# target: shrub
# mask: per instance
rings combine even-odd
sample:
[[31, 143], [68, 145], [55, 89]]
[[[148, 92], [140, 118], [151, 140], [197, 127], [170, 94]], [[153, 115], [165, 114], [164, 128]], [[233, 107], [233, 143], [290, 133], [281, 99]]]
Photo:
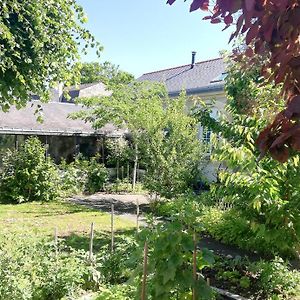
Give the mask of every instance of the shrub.
[[64, 196], [68, 196], [70, 195], [77, 194], [84, 191], [86, 182], [87, 174], [87, 167], [89, 162], [85, 160], [81, 160], [77, 158], [74, 162], [67, 164], [65, 160], [62, 160], [60, 166], [59, 164], [61, 183], [61, 188]]
[[16, 151], [8, 150], [3, 159], [3, 167], [0, 176], [0, 198], [2, 202], [20, 203], [30, 201], [50, 201], [59, 196], [59, 177], [57, 168], [51, 159], [45, 156], [45, 148], [42, 144], [39, 139], [34, 137], [27, 139], [25, 143]]
[[63, 251], [63, 244], [56, 253], [54, 244], [44, 240], [38, 240], [32, 237], [21, 238], [20, 236], [11, 238], [7, 236], [1, 241], [0, 248], [0, 299], [36, 300], [43, 299], [55, 300], [65, 297], [69, 297], [73, 299], [85, 286], [91, 286], [92, 276], [90, 276], [91, 268], [86, 262], [84, 257], [84, 253], [70, 249], [65, 249], [69, 251]]
[[123, 284], [121, 285], [116, 285], [112, 286], [100, 287], [100, 293], [96, 298], [95, 300], [130, 300], [135, 299], [136, 293], [136, 288], [132, 286]]
[[278, 243], [276, 239], [266, 239], [263, 231], [260, 233], [253, 229], [250, 221], [246, 220], [242, 214], [238, 210], [234, 209], [223, 211], [217, 208], [209, 207], [203, 210], [200, 219], [204, 229], [207, 232], [213, 237], [227, 244], [233, 244], [238, 246], [243, 249], [249, 250], [267, 255], [274, 255], [278, 254], [286, 256], [293, 256], [293, 249], [286, 247], [287, 246], [282, 247], [282, 244]]
[[98, 157], [92, 157], [87, 167], [87, 180], [85, 186], [85, 190], [90, 193], [94, 193], [100, 191], [104, 189], [104, 185], [108, 178], [108, 172], [104, 165], [99, 163], [98, 161]]
[[63, 160], [59, 167], [61, 170], [61, 174], [62, 190], [64, 191], [64, 195], [68, 195], [83, 192], [93, 193], [104, 190], [104, 185], [108, 178], [108, 172], [103, 164], [98, 163], [98, 158], [97, 156], [87, 160], [81, 157], [77, 157], [74, 162], [68, 164]]
[[258, 283], [259, 287], [265, 295], [265, 299], [270, 299], [274, 300], [279, 299], [299, 299], [300, 291], [300, 273], [295, 270], [290, 270], [287, 264], [280, 258], [276, 257], [273, 261], [262, 261], [250, 264], [250, 270], [254, 273], [257, 278]]

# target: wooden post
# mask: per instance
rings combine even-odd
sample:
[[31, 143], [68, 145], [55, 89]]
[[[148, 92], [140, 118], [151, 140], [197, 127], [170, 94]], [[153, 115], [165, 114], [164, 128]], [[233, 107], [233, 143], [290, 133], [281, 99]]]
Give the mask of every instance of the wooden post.
[[15, 150], [18, 150], [19, 147], [18, 142], [18, 135], [15, 135], [14, 138]]
[[135, 154], [134, 163], [133, 178], [132, 187], [133, 191], [135, 190], [137, 175], [138, 158], [138, 147], [136, 142], [135, 145]]
[[112, 202], [111, 207], [111, 252], [115, 251], [114, 250], [114, 205]]
[[76, 135], [74, 138], [75, 138], [75, 157], [77, 157], [80, 153], [80, 145], [79, 138], [80, 140], [79, 136]]
[[101, 148], [102, 152], [102, 162], [104, 166], [105, 164], [105, 148], [104, 150], [105, 142], [105, 136], [103, 136], [102, 139], [102, 150]]
[[136, 219], [137, 233], [139, 232], [139, 216], [140, 212], [139, 205], [139, 201], [137, 198], [136, 205], [137, 210], [136, 215]]
[[123, 181], [124, 178], [124, 167], [122, 164], [121, 169], [121, 177]]
[[141, 300], [146, 300], [146, 286], [147, 274], [147, 270], [148, 252], [148, 246], [147, 242], [145, 242], [144, 249], [144, 254], [143, 271], [143, 278], [142, 285]]
[[45, 139], [45, 153], [46, 159], [48, 157], [49, 153], [49, 146], [48, 141], [48, 137], [46, 134]]
[[205, 280], [207, 281], [207, 285], [210, 286], [210, 278], [209, 277]]
[[[194, 244], [193, 257], [193, 274], [194, 284], [196, 284], [197, 278], [197, 248], [196, 237], [196, 233], [194, 230], [193, 239]], [[196, 289], [194, 286], [192, 293], [193, 295], [192, 299], [194, 300], [197, 300]]]
[[90, 232], [90, 236], [89, 251], [89, 261], [92, 262], [93, 254], [93, 247], [94, 231], [94, 222], [92, 222], [91, 225]]

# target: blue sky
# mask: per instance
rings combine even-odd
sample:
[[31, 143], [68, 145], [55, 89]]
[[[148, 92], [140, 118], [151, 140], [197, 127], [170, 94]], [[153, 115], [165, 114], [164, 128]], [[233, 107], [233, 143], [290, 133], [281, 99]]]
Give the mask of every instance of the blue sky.
[[166, 5], [166, 0], [77, 0], [82, 5], [88, 17], [87, 26], [104, 47], [100, 60], [90, 51], [88, 55], [83, 57], [83, 61], [109, 61], [120, 66], [122, 70], [130, 72], [137, 77], [144, 73], [190, 63], [191, 59], [191, 51], [197, 51], [196, 61], [204, 60], [218, 57], [220, 50], [229, 49], [228, 41], [231, 33], [230, 28], [222, 32], [223, 25], [214, 25], [201, 19], [207, 14], [200, 11], [189, 13], [189, 1], [178, 0], [173, 6]]

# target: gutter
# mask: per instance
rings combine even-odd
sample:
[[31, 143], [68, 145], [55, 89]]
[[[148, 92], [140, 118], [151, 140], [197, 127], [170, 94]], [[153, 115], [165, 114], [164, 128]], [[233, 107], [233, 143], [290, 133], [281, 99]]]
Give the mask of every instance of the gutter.
[[83, 131], [71, 131], [53, 130], [49, 130], [31, 129], [27, 129], [7, 128], [0, 128], [0, 134], [24, 135], [40, 135], [61, 136], [101, 136], [106, 135], [102, 133]]
[[[220, 84], [222, 85], [213, 86], [209, 86], [198, 88], [189, 89], [185, 90], [187, 95], [193, 95], [210, 92], [220, 92], [224, 91], [224, 84]], [[182, 90], [178, 91], [170, 92], [168, 93], [170, 97], [174, 97], [179, 96], [179, 94], [183, 91]]]

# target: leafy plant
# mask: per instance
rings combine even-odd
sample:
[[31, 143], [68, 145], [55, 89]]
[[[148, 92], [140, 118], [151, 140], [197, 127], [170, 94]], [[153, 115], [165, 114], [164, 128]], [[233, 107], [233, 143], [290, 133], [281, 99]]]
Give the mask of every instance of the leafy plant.
[[206, 281], [201, 277], [195, 279], [193, 276], [193, 253], [195, 250], [196, 258], [196, 267], [198, 272], [214, 263], [214, 256], [210, 251], [204, 248], [199, 250], [195, 248], [197, 241], [199, 226], [197, 219], [198, 214], [194, 206], [188, 206], [183, 204], [184, 209], [172, 216], [169, 222], [154, 224], [153, 220], [149, 219], [149, 227], [143, 230], [139, 236], [141, 249], [146, 242], [149, 248], [148, 282], [147, 285], [151, 299], [172, 299], [178, 297], [181, 299], [190, 299], [192, 289], [196, 289], [197, 299], [212, 299], [213, 294], [210, 288], [206, 285]]
[[61, 172], [61, 176], [62, 188], [64, 192], [64, 195], [68, 195], [81, 192], [95, 193], [104, 189], [104, 185], [108, 179], [108, 172], [104, 165], [98, 162], [99, 158], [97, 157], [93, 157], [89, 160], [84, 159], [78, 156], [73, 163], [68, 164], [63, 160], [60, 165]]
[[259, 287], [267, 297], [266, 299], [298, 299], [297, 296], [299, 297], [300, 293], [300, 273], [295, 270], [291, 271], [286, 263], [280, 258], [276, 257], [273, 261], [262, 261], [250, 264], [250, 270], [255, 273], [258, 281]]
[[[269, 125], [263, 129], [257, 138], [257, 143], [262, 156], [269, 152], [272, 157], [280, 162], [286, 162], [293, 152], [300, 150], [299, 137], [299, 115], [300, 95], [298, 85], [300, 80], [299, 65], [300, 58], [299, 53], [300, 48], [298, 38], [300, 33], [299, 24], [299, 8], [294, 1], [283, 1], [277, 2], [271, 1], [249, 0], [216, 1], [202, 0], [193, 0], [189, 11], [195, 11], [199, 9], [211, 11], [211, 15], [209, 15], [204, 18], [214, 24], [224, 22], [226, 29], [235, 24], [235, 30], [232, 34], [230, 40], [237, 38], [240, 34], [244, 34], [246, 43], [241, 52], [234, 50], [237, 60], [243, 61], [243, 57], [248, 57], [248, 63], [242, 65], [244, 70], [256, 68], [257, 56], [261, 56], [265, 57], [260, 69], [260, 73], [267, 79], [262, 84], [265, 86], [272, 81], [276, 85], [281, 84], [281, 95], [285, 98], [286, 108], [282, 111], [278, 111], [276, 107], [281, 106], [281, 97], [268, 99], [271, 101], [276, 101], [276, 105], [270, 108], [269, 112], [277, 112], [276, 116]], [[171, 5], [177, 0], [169, 0], [166, 2]], [[208, 8], [212, 5], [211, 9]]]
[[108, 178], [108, 172], [104, 165], [99, 163], [98, 161], [98, 157], [94, 157], [92, 158], [91, 158], [89, 163], [87, 167], [87, 180], [85, 186], [85, 190], [89, 192], [90, 193], [94, 193], [100, 191], [104, 189], [104, 185]]
[[[226, 87], [229, 100], [226, 110], [228, 114], [223, 116], [219, 121], [210, 119], [209, 123], [216, 134], [214, 138], [214, 152], [212, 159], [218, 162], [222, 162], [223, 166], [219, 173], [219, 183], [213, 185], [212, 190], [214, 198], [231, 204], [241, 217], [240, 220], [249, 221], [248, 225], [239, 228], [248, 228], [255, 240], [265, 240], [265, 245], [271, 245], [270, 250], [276, 253], [287, 254], [296, 253], [299, 247], [300, 209], [298, 198], [300, 193], [298, 182], [300, 177], [300, 156], [296, 154], [284, 164], [277, 162], [267, 155], [263, 159], [257, 160], [259, 152], [255, 145], [255, 141], [259, 132], [266, 124], [268, 119], [272, 118], [272, 114], [283, 107], [283, 102], [277, 101], [275, 106], [273, 99], [279, 95], [279, 88], [271, 84], [262, 87], [257, 83], [258, 75], [254, 76], [253, 72], [244, 72], [245, 81], [249, 83], [250, 93], [245, 93], [249, 97], [247, 101], [253, 105], [246, 112], [241, 112], [239, 105], [239, 97], [243, 98], [245, 94], [243, 90], [239, 89], [241, 72], [236, 64], [229, 65]], [[201, 121], [205, 122], [209, 119], [205, 110], [199, 113]], [[221, 134], [221, 139], [216, 138]], [[281, 108], [278, 103], [282, 104]]]
[[50, 299], [54, 300], [66, 297], [73, 297], [79, 294], [81, 290], [87, 286], [97, 285], [97, 282], [91, 282], [96, 278], [91, 276], [91, 269], [85, 258], [85, 254], [83, 252], [70, 249], [64, 249], [64, 245], [60, 243], [58, 247], [46, 240], [42, 240], [27, 236], [22, 238], [21, 236], [14, 237], [6, 236], [1, 239], [0, 252], [0, 299], [18, 299], [22, 300], [41, 299]]
[[0, 198], [2, 202], [20, 203], [30, 201], [51, 201], [58, 197], [59, 193], [59, 178], [58, 171], [51, 158], [45, 156], [45, 148], [38, 138], [33, 138], [26, 139], [26, 141], [19, 149], [14, 151], [8, 150], [3, 158], [3, 166], [0, 175]]

